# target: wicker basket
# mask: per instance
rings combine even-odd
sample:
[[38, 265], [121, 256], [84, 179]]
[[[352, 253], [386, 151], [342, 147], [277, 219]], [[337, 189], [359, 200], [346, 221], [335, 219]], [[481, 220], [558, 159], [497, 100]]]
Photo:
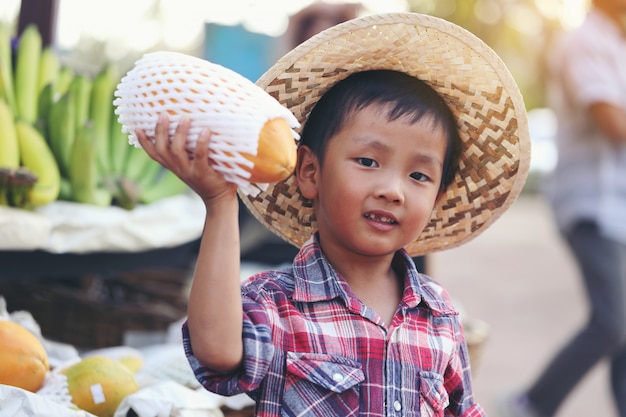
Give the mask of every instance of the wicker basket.
[[96, 348], [123, 345], [126, 331], [166, 331], [170, 324], [182, 318], [186, 313], [186, 288], [188, 271], [173, 269], [161, 269], [125, 273], [112, 277], [86, 276], [78, 278], [44, 281], [0, 283], [0, 295], [4, 296], [9, 311], [25, 310], [30, 312], [41, 328], [43, 336], [49, 339], [73, 345], [79, 348]]

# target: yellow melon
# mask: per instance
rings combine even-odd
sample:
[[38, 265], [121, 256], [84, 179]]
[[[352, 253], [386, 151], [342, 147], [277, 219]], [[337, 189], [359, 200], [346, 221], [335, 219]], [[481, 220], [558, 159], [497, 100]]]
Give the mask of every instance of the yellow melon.
[[115, 92], [115, 112], [124, 132], [129, 133], [129, 143], [139, 146], [135, 131], [142, 129], [148, 137], [153, 138], [159, 114], [168, 114], [170, 122], [169, 133], [173, 135], [177, 125], [183, 116], [190, 119], [191, 124], [187, 139], [187, 148], [190, 152], [195, 148], [198, 136], [204, 129], [210, 130], [212, 134], [209, 150], [209, 157], [215, 169], [224, 175], [225, 179], [238, 185], [243, 193], [255, 195], [259, 189], [249, 183], [264, 184], [283, 180], [292, 173], [296, 160], [296, 142], [298, 135], [295, 131], [300, 125], [296, 117], [273, 97], [251, 81], [236, 72], [217, 64], [189, 55], [166, 51], [156, 51], [144, 55], [122, 79]]
[[15, 386], [35, 393], [43, 384], [45, 376], [49, 369], [48, 356], [41, 342], [37, 337], [24, 327], [14, 322], [7, 320], [0, 320], [0, 384]]
[[63, 370], [62, 373], [67, 377], [68, 389], [74, 405], [99, 417], [112, 417], [120, 404], [125, 397], [137, 391], [139, 387], [132, 372], [125, 366], [118, 361], [104, 356], [92, 356], [83, 359], [79, 362]]
[[260, 132], [259, 136], [257, 153], [255, 156], [242, 152], [242, 156], [254, 163], [252, 167], [242, 166], [242, 168], [250, 172], [251, 176], [249, 180], [255, 183], [271, 183], [281, 181], [289, 177], [295, 168], [297, 153], [290, 127], [284, 119], [278, 118], [267, 121]]

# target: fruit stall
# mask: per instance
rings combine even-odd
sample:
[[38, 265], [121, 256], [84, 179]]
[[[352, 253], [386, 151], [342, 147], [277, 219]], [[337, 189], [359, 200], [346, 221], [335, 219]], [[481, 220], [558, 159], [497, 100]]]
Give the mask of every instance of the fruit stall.
[[[136, 129], [144, 129], [148, 137], [153, 136], [158, 111], [180, 118], [182, 114], [197, 114], [184, 149], [192, 152], [201, 129], [210, 127], [214, 135], [208, 153], [214, 168], [243, 193], [253, 195], [266, 184], [287, 178], [294, 169], [296, 154], [294, 138], [298, 120], [267, 93], [238, 74], [204, 60], [172, 52], [146, 53], [129, 72], [110, 61], [93, 73], [82, 72], [65, 63], [49, 44], [49, 26], [21, 20], [18, 32], [0, 21], [0, 358], [0, 403], [17, 417], [35, 415], [111, 417], [200, 415], [212, 417], [253, 415], [251, 399], [243, 395], [224, 399], [203, 389], [194, 376], [182, 348], [181, 326], [186, 317], [187, 293], [204, 222], [205, 204], [179, 178], [150, 157], [139, 145]], [[476, 346], [482, 346], [487, 330], [480, 327], [476, 342], [469, 339], [471, 360], [476, 361]], [[31, 0], [27, 10], [34, 13], [39, 4]], [[244, 102], [247, 112], [238, 111]]]
[[82, 73], [63, 63], [35, 23], [25, 24], [19, 32], [0, 22], [0, 357], [0, 404], [14, 416], [39, 415], [78, 416], [179, 415], [189, 408], [210, 417], [228, 414], [226, 400], [209, 394], [197, 384], [181, 348], [180, 327], [186, 311], [186, 291], [203, 226], [204, 205], [177, 177], [149, 157], [142, 149], [129, 145], [128, 136], [115, 113], [114, 92], [124, 73], [112, 61], [93, 74]]

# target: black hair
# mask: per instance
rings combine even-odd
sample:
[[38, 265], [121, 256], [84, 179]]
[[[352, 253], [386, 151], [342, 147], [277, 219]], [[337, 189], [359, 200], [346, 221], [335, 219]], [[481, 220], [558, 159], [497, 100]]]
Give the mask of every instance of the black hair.
[[389, 120], [395, 120], [401, 117], [410, 116], [412, 124], [429, 116], [435, 125], [443, 128], [447, 137], [447, 143], [440, 187], [441, 192], [452, 182], [457, 172], [461, 146], [456, 120], [452, 112], [443, 99], [432, 87], [417, 78], [402, 72], [390, 70], [370, 70], [355, 73], [333, 85], [320, 99], [312, 110], [302, 130], [300, 144], [308, 146], [322, 163], [328, 142], [342, 127], [344, 122], [355, 112], [373, 104], [391, 104], [388, 116]]

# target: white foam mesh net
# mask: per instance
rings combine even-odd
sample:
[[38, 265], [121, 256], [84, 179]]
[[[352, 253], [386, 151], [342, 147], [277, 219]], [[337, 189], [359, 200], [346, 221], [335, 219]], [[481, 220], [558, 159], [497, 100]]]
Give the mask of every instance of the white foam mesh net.
[[[166, 111], [170, 120], [169, 133], [173, 135], [180, 119], [184, 114], [191, 122], [187, 145], [189, 151], [194, 150], [199, 133], [207, 127], [212, 133], [209, 153], [214, 168], [224, 176], [226, 180], [236, 184], [244, 194], [254, 195], [267, 188], [267, 184], [249, 184], [250, 173], [240, 165], [251, 167], [252, 163], [240, 154], [256, 155], [259, 134], [264, 124], [271, 119], [283, 118], [293, 129], [299, 127], [299, 123], [293, 114], [262, 89], [241, 75], [227, 68], [193, 56], [169, 51], [146, 53], [121, 80], [115, 92], [115, 112], [124, 132], [129, 134], [129, 144], [140, 147], [135, 131], [142, 128], [149, 137], [153, 137], [158, 115]], [[294, 130], [294, 138], [298, 137]]]
[[70, 408], [76, 407], [73, 403], [69, 390], [68, 381], [65, 375], [57, 370], [54, 370], [47, 373], [42, 387], [37, 392], [37, 394], [44, 398], [66, 406]]

